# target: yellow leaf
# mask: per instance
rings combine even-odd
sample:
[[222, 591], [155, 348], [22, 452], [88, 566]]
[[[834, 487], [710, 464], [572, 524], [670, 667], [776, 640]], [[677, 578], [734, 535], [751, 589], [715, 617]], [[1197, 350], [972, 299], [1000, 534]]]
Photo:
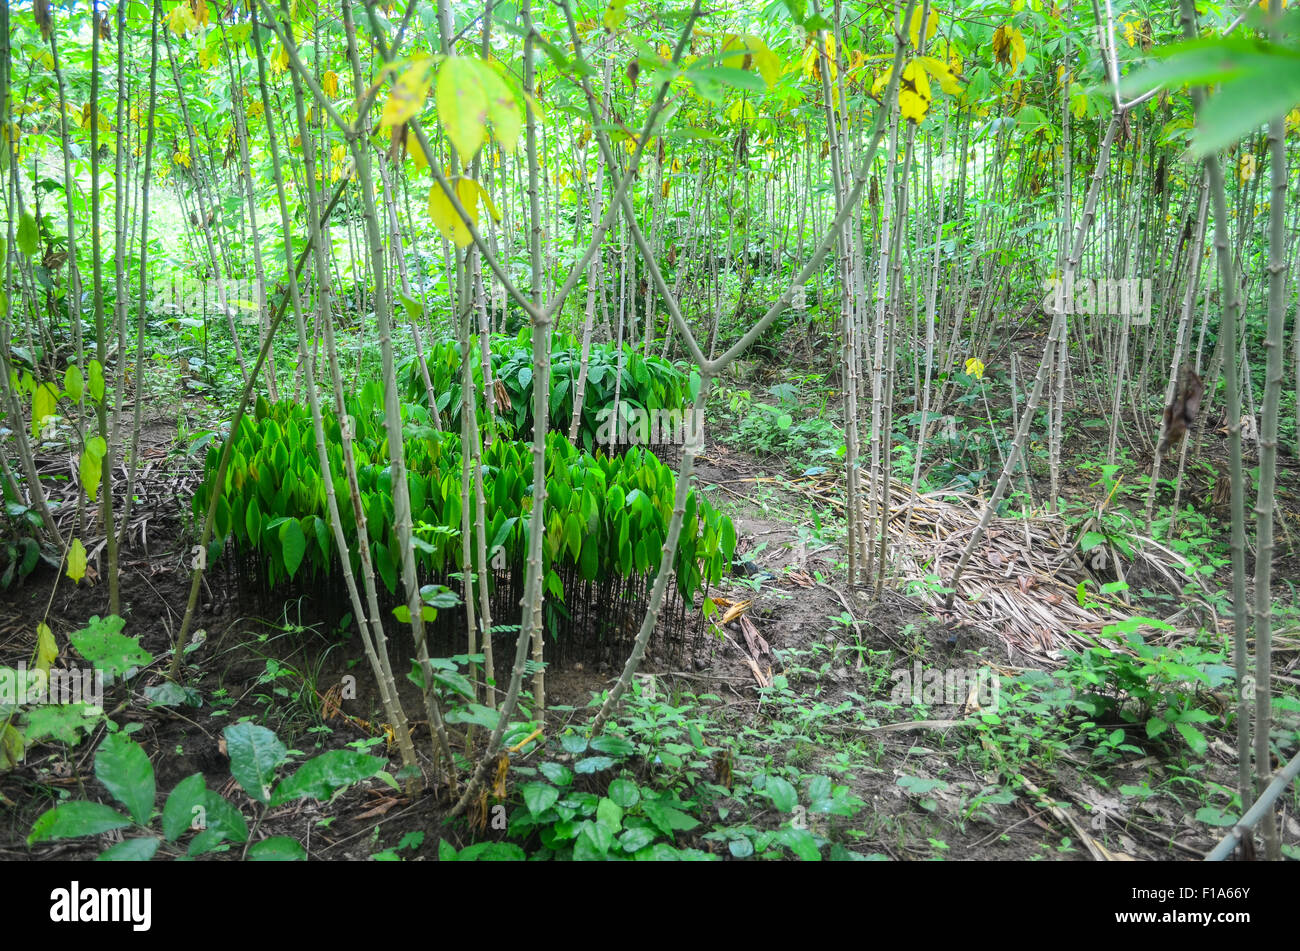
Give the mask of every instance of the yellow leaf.
[[1300, 129], [1300, 108], [1290, 110], [1285, 119], [1285, 130], [1287, 135], [1293, 134]]
[[285, 71], [289, 65], [289, 56], [286, 48], [282, 45], [277, 54], [272, 61], [272, 69], [273, 73], [280, 73]]
[[169, 28], [176, 36], [184, 36], [189, 30], [196, 29], [198, 25], [188, 3], [180, 3], [171, 11], [167, 19]]
[[69, 548], [67, 559], [67, 576], [75, 582], [79, 582], [85, 576], [88, 562], [86, 550], [80, 539], [73, 539]]
[[[909, 27], [909, 37], [913, 47], [920, 47], [920, 33], [923, 16], [926, 12], [923, 6], [919, 5], [914, 8]], [[937, 30], [938, 12], [935, 8], [931, 7], [925, 19], [925, 31], [927, 40], [933, 37]]]
[[420, 146], [419, 142], [413, 131], [408, 128], [406, 139], [406, 148], [408, 154], [412, 159], [418, 171], [422, 171], [427, 168], [429, 164], [426, 156], [423, 150]]
[[899, 102], [900, 112], [905, 119], [919, 123], [925, 116], [932, 100], [932, 92], [924, 69], [915, 61], [911, 61], [904, 67], [899, 86]]
[[965, 370], [967, 374], [981, 381], [984, 373], [985, 365], [977, 358], [973, 357], [966, 360], [965, 365]]
[[381, 117], [381, 127], [386, 128], [393, 128], [415, 117], [422, 111], [432, 84], [431, 70], [432, 58], [428, 56], [421, 56], [412, 59], [409, 65], [394, 83]]
[[1240, 182], [1244, 183], [1254, 179], [1257, 169], [1257, 163], [1254, 154], [1243, 153], [1240, 157], [1238, 163], [1238, 177]]
[[629, 0], [608, 0], [602, 19], [603, 25], [607, 31], [612, 33], [622, 25], [626, 18], [626, 8]]
[[740, 122], [755, 118], [755, 111], [753, 105], [747, 100], [736, 100], [728, 110], [728, 117], [733, 122]]
[[951, 71], [948, 62], [932, 57], [919, 57], [919, 61], [927, 73], [939, 81], [941, 87], [944, 92], [951, 95], [959, 95], [962, 91], [960, 85]]
[[36, 667], [47, 674], [53, 662], [57, 658], [59, 651], [55, 637], [50, 627], [44, 623], [39, 623], [37, 627], [37, 638]]
[[439, 71], [436, 90], [436, 100], [439, 116], [449, 139], [464, 163], [469, 163], [486, 139], [487, 97], [479, 70], [473, 60], [460, 56], [452, 56], [446, 60]]
[[781, 62], [760, 37], [753, 35], [746, 35], [745, 40], [747, 45], [753, 55], [754, 63], [768, 87], [774, 86], [781, 75]]
[[429, 214], [435, 225], [443, 236], [451, 241], [459, 248], [467, 247], [472, 241], [468, 228], [456, 213], [447, 195], [439, 184], [435, 183], [430, 190], [428, 206]]
[[992, 44], [996, 60], [1001, 63], [1010, 66], [1013, 72], [1024, 59], [1027, 51], [1023, 35], [1009, 24], [1004, 24], [995, 31]]
[[339, 79], [337, 73], [332, 70], [327, 70], [322, 77], [322, 88], [326, 95], [331, 98], [337, 97], [339, 86]]

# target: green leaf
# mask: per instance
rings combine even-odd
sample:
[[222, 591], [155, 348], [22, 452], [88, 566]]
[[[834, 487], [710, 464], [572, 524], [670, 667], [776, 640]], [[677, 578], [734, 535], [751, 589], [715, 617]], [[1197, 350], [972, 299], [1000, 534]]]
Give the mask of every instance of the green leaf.
[[65, 372], [64, 383], [64, 389], [71, 400], [75, 402], [80, 401], [84, 390], [84, 377], [79, 367], [75, 364], [70, 364]]
[[1089, 531], [1084, 533], [1080, 542], [1080, 548], [1082, 552], [1086, 553], [1106, 541], [1106, 536], [1096, 532]]
[[166, 841], [173, 842], [191, 826], [197, 814], [196, 807], [203, 807], [206, 801], [207, 791], [203, 774], [197, 773], [188, 777], [177, 784], [167, 798], [162, 815], [162, 826]]
[[641, 806], [643, 812], [659, 830], [670, 837], [675, 830], [688, 831], [697, 827], [700, 823], [690, 815], [670, 805], [660, 802], [645, 800]]
[[640, 793], [636, 784], [631, 780], [620, 778], [612, 781], [609, 786], [608, 793], [611, 800], [624, 809], [628, 809], [640, 801]]
[[247, 722], [228, 725], [223, 732], [230, 760], [231, 773], [250, 797], [263, 804], [268, 804], [276, 770], [287, 759], [287, 749], [270, 729]]
[[634, 853], [647, 846], [654, 841], [656, 835], [654, 831], [646, 827], [625, 830], [618, 839], [620, 847], [627, 853]]
[[628, 756], [634, 753], [636, 748], [632, 743], [621, 737], [610, 735], [602, 735], [590, 741], [590, 748], [595, 751], [618, 757]]
[[256, 546], [260, 540], [263, 519], [257, 497], [253, 496], [250, 500], [245, 510], [245, 527], [252, 545]]
[[28, 844], [50, 840], [93, 835], [131, 825], [131, 820], [105, 805], [86, 801], [73, 801], [58, 806], [48, 811], [38, 818], [27, 840]]
[[253, 861], [306, 861], [307, 855], [301, 844], [289, 836], [276, 836], [255, 843], [248, 848], [248, 860]]
[[740, 859], [748, 858], [754, 854], [754, 848], [752, 842], [748, 837], [743, 837], [729, 841], [728, 848], [733, 857]]
[[126, 636], [121, 633], [125, 623], [122, 618], [112, 615], [102, 619], [97, 615], [91, 617], [87, 627], [72, 634], [69, 639], [79, 653], [95, 667], [114, 677], [121, 675], [132, 669], [145, 666], [153, 662], [153, 655], [139, 646], [139, 636]]
[[622, 829], [623, 809], [610, 798], [601, 798], [597, 806], [596, 815], [596, 822], [615, 835]]
[[532, 782], [524, 785], [521, 789], [525, 804], [532, 816], [537, 817], [555, 804], [559, 797], [559, 791], [548, 783]]
[[35, 255], [39, 247], [39, 229], [35, 219], [31, 213], [24, 211], [21, 216], [18, 223], [16, 238], [18, 250], [25, 256], [29, 258]]
[[206, 790], [203, 797], [203, 818], [206, 825], [190, 842], [188, 855], [197, 856], [209, 852], [225, 841], [240, 843], [247, 841], [249, 834], [247, 823], [242, 814], [231, 804], [214, 791]]
[[789, 813], [793, 811], [798, 802], [797, 792], [792, 784], [780, 777], [771, 776], [767, 778], [766, 788], [762, 792], [769, 798], [778, 810], [784, 813]]
[[774, 840], [790, 848], [795, 855], [805, 861], [819, 861], [821, 857], [815, 837], [808, 831], [804, 829], [784, 828], [776, 832]]
[[146, 862], [152, 859], [160, 844], [160, 840], [153, 836], [143, 836], [124, 840], [106, 850], [97, 857], [95, 861], [139, 861]]
[[293, 518], [282, 523], [279, 530], [279, 537], [281, 544], [284, 567], [290, 579], [294, 577], [301, 564], [306, 551], [307, 542], [297, 518]]
[[274, 792], [270, 804], [274, 807], [295, 799], [304, 798], [327, 800], [339, 790], [371, 777], [382, 771], [388, 763], [385, 759], [350, 750], [333, 750], [322, 754], [306, 762], [291, 776], [281, 782]]
[[94, 764], [96, 777], [118, 801], [125, 805], [138, 825], [147, 825], [152, 814], [156, 790], [154, 769], [147, 754], [140, 745], [121, 733], [108, 734], [96, 754]]
[[60, 743], [71, 745], [79, 743], [82, 733], [88, 733], [101, 719], [102, 711], [83, 703], [57, 704], [46, 704], [42, 703], [29, 709], [25, 716], [23, 734], [30, 744], [48, 738]]
[[447, 713], [445, 718], [448, 723], [470, 723], [490, 729], [495, 729], [499, 721], [499, 711], [479, 704], [469, 704], [464, 710], [452, 710]]
[[103, 402], [105, 390], [105, 381], [102, 367], [98, 360], [93, 358], [88, 362], [89, 390], [92, 399], [96, 402]]

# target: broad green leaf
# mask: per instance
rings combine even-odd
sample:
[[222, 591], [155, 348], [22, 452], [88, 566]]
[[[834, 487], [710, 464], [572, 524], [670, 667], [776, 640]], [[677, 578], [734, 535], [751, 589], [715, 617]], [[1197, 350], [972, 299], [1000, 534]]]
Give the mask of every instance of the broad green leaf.
[[137, 861], [146, 862], [152, 859], [160, 844], [160, 840], [153, 836], [144, 836], [124, 840], [106, 850], [97, 857], [95, 861]]
[[521, 786], [521, 792], [530, 814], [535, 817], [549, 809], [559, 799], [559, 791], [548, 783], [532, 782]]
[[290, 579], [295, 576], [302, 562], [306, 549], [306, 539], [296, 518], [287, 520], [281, 524], [279, 531], [279, 537], [282, 549], [284, 567]]
[[131, 825], [131, 820], [106, 805], [87, 801], [72, 801], [51, 809], [38, 818], [27, 840], [28, 845], [44, 841], [93, 835]]
[[173, 842], [183, 834], [205, 810], [207, 791], [203, 774], [197, 772], [178, 783], [169, 795], [164, 806], [162, 814], [162, 824], [164, 836], [168, 842]]
[[688, 831], [697, 827], [700, 823], [690, 815], [668, 804], [655, 801], [643, 800], [641, 807], [647, 818], [666, 835], [671, 837], [674, 831]]
[[256, 801], [268, 804], [276, 770], [287, 759], [287, 749], [270, 729], [248, 722], [227, 726], [223, 732], [226, 740], [232, 774], [247, 794]]
[[87, 627], [70, 635], [70, 641], [80, 654], [97, 668], [114, 677], [134, 668], [145, 666], [153, 661], [153, 655], [139, 646], [138, 636], [125, 636], [121, 632], [125, 624], [122, 618], [112, 615], [102, 619], [97, 615], [90, 618]]
[[135, 821], [141, 825], [147, 825], [152, 814], [156, 790], [154, 770], [148, 756], [140, 745], [121, 733], [108, 734], [96, 754], [94, 764], [96, 777], [118, 801], [125, 805]]
[[0, 768], [8, 769], [16, 766], [23, 761], [26, 747], [26, 742], [24, 737], [12, 723], [5, 723], [0, 728]]
[[39, 230], [36, 220], [30, 212], [24, 211], [20, 217], [17, 228], [16, 241], [18, 249], [23, 255], [29, 258], [33, 257], [39, 248]]
[[92, 399], [97, 402], [102, 402], [105, 391], [105, 382], [102, 367], [98, 360], [92, 358], [88, 363], [88, 387]]
[[766, 784], [765, 793], [771, 800], [776, 808], [783, 813], [789, 813], [793, 811], [798, 802], [797, 792], [791, 783], [781, 777], [769, 776]]
[[81, 454], [78, 464], [78, 472], [81, 484], [89, 501], [96, 501], [102, 477], [102, 457], [94, 455], [88, 446]]
[[23, 732], [28, 742], [35, 742], [48, 738], [55, 742], [71, 745], [79, 744], [83, 733], [89, 733], [100, 721], [103, 711], [83, 703], [54, 704], [41, 703], [26, 711]]
[[64, 388], [69, 398], [75, 402], [80, 401], [84, 390], [84, 377], [79, 367], [75, 364], [70, 364], [65, 372], [64, 383]]
[[285, 836], [276, 836], [255, 843], [248, 848], [248, 860], [253, 861], [306, 861], [307, 855], [301, 844], [291, 837]]
[[612, 781], [609, 786], [608, 793], [611, 800], [624, 809], [630, 808], [640, 801], [640, 793], [635, 783], [631, 780], [620, 778]]
[[203, 797], [203, 819], [206, 825], [190, 842], [187, 854], [197, 856], [211, 851], [225, 841], [240, 843], [247, 841], [249, 834], [247, 822], [239, 810], [213, 790], [206, 790]]
[[374, 776], [383, 770], [387, 764], [386, 760], [351, 750], [333, 750], [322, 754], [306, 762], [292, 775], [279, 784], [272, 795], [271, 806], [274, 807], [297, 798], [310, 798], [324, 801], [329, 799], [338, 790]]

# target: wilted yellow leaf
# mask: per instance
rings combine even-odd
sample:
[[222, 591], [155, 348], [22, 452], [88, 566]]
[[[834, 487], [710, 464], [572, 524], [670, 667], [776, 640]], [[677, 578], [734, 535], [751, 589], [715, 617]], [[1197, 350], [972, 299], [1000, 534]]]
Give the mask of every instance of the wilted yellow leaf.
[[44, 672], [48, 672], [53, 662], [57, 658], [59, 651], [55, 637], [50, 627], [42, 622], [37, 625], [37, 638], [36, 667]]
[[327, 70], [322, 77], [322, 88], [326, 95], [331, 98], [337, 97], [339, 86], [339, 79], [337, 73], [332, 70]]
[[977, 358], [973, 357], [966, 360], [965, 365], [965, 370], [967, 374], [978, 380], [982, 380], [985, 368], [985, 365]]
[[998, 28], [994, 35], [992, 44], [996, 60], [1004, 65], [1010, 65], [1013, 71], [1017, 68], [1024, 59], [1027, 51], [1023, 35], [1010, 24], [1004, 24]]
[[83, 544], [79, 538], [74, 538], [69, 548], [67, 558], [67, 576], [75, 582], [79, 582], [85, 576], [88, 562], [87, 554]]

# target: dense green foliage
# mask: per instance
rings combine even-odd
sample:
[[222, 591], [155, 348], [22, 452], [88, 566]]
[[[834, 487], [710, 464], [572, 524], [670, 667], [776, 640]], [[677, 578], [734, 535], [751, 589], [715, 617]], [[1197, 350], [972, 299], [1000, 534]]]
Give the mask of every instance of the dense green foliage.
[[[237, 549], [261, 555], [271, 585], [308, 573], [329, 572], [337, 553], [328, 521], [328, 507], [309, 410], [290, 401], [262, 403], [253, 418], [246, 417], [233, 437], [235, 449], [218, 505], [213, 556], [231, 539]], [[579, 451], [558, 433], [548, 438], [547, 529], [544, 545], [548, 590], [562, 599], [564, 590], [556, 567], [575, 567], [583, 580], [648, 574], [657, 562], [672, 511], [675, 486], [673, 472], [641, 448], [613, 458]], [[406, 456], [418, 568], [425, 578], [458, 569], [462, 512], [460, 439], [434, 429], [424, 406], [405, 407]], [[378, 387], [368, 387], [347, 407], [356, 427], [352, 446], [373, 562], [389, 593], [396, 592], [400, 561], [393, 517], [392, 484]], [[531, 509], [531, 446], [523, 443], [496, 439], [483, 450], [488, 551], [503, 550], [507, 565], [521, 564], [526, 550], [526, 515]], [[730, 520], [692, 490], [688, 498], [675, 567], [679, 592], [689, 601], [706, 581], [715, 585], [730, 565], [736, 535]], [[343, 465], [342, 429], [332, 416], [324, 421], [336, 497], [350, 498]], [[194, 495], [193, 510], [201, 518], [211, 498], [222, 447], [212, 445], [205, 461], [205, 482]], [[356, 520], [349, 505], [338, 506], [355, 571], [359, 565]]]
[[[624, 345], [621, 356], [613, 344], [593, 345], [589, 355], [579, 439], [589, 452], [598, 441], [602, 410], [614, 411], [615, 379], [620, 374], [618, 400], [626, 415], [635, 410], [683, 410], [699, 387], [698, 374], [691, 375], [668, 361]], [[509, 399], [509, 406], [496, 404], [497, 423], [506, 435], [524, 438], [531, 434], [533, 405], [533, 369], [530, 333], [524, 330], [517, 337], [495, 336], [491, 342], [492, 378], [501, 382]], [[462, 357], [460, 343], [446, 339], [432, 346], [424, 356], [443, 425], [450, 432], [460, 432]], [[571, 335], [553, 337], [549, 429], [567, 433], [573, 410], [582, 353]], [[413, 360], [405, 367], [405, 395], [410, 400], [427, 403], [427, 394], [418, 362]], [[484, 424], [482, 360], [477, 338], [471, 338], [471, 355], [481, 428]]]

